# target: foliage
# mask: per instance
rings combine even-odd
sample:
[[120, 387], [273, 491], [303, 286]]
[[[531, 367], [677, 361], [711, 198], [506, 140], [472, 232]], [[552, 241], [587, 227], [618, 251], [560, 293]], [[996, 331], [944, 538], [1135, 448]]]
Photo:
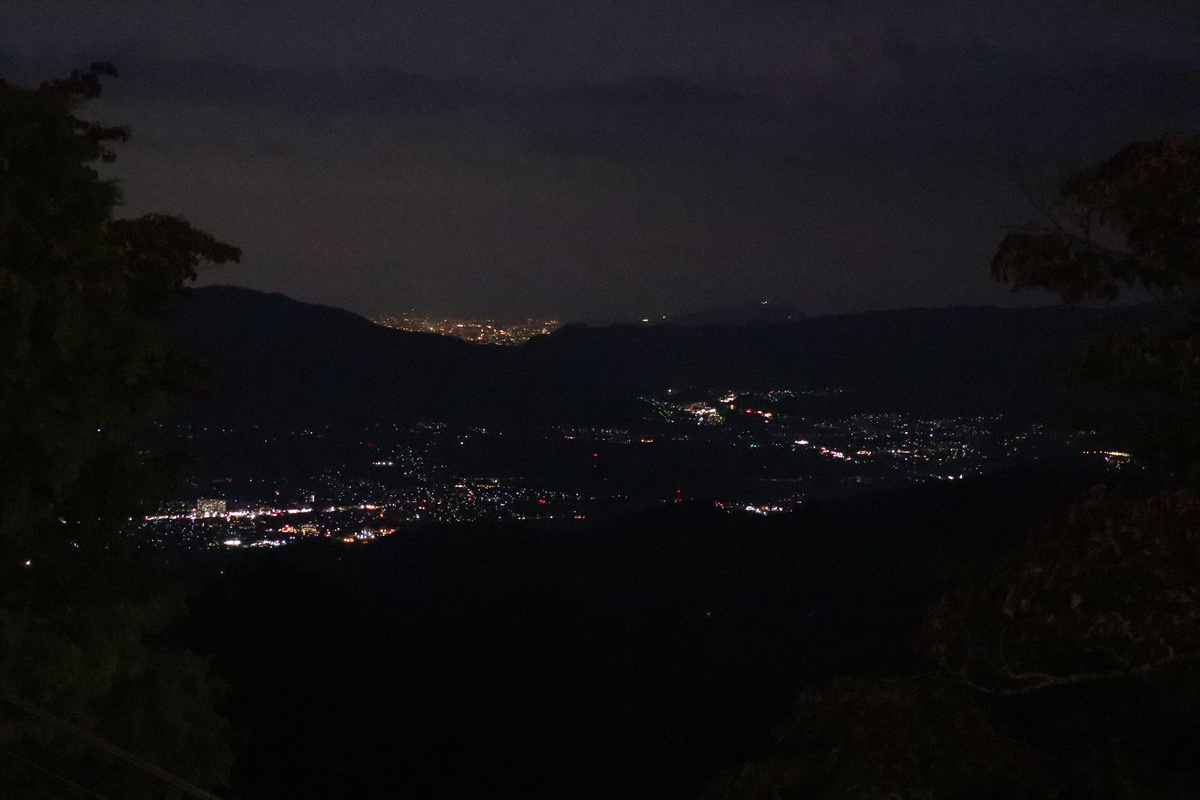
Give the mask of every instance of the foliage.
[[1188, 469], [1200, 458], [1200, 419], [1195, 415], [1200, 394], [1200, 344], [1196, 314], [1200, 307], [1200, 137], [1162, 139], [1131, 144], [1100, 165], [1072, 173], [1062, 182], [1056, 199], [1041, 211], [1045, 221], [1010, 232], [1002, 241], [991, 264], [992, 277], [1017, 289], [1036, 287], [1056, 292], [1068, 302], [1086, 299], [1113, 300], [1132, 289], [1159, 299], [1168, 311], [1162, 322], [1115, 332], [1088, 345], [1065, 372], [1070, 384], [1101, 387], [1123, 399], [1118, 413], [1097, 420], [1129, 448], [1173, 468]]
[[[121, 548], [119, 533], [169, 477], [168, 462], [137, 447], [132, 435], [163, 409], [170, 395], [203, 379], [203, 370], [167, 342], [158, 322], [201, 263], [237, 260], [240, 252], [172, 216], [116, 219], [121, 194], [115, 182], [101, 178], [95, 164], [111, 162], [128, 131], [84, 120], [76, 113], [100, 92], [102, 76], [116, 76], [111, 66], [99, 64], [31, 90], [0, 80], [0, 691], [20, 698], [193, 780], [219, 784], [230, 766], [220, 720], [211, 711], [221, 689], [206, 677], [204, 663], [191, 653], [147, 646], [147, 638], [164, 628], [179, 610], [181, 599], [145, 575]], [[9, 704], [0, 704], [0, 784], [19, 788], [23, 796], [63, 796], [64, 777], [120, 797], [168, 797], [164, 785], [87, 747], [60, 728], [33, 720]]]
[[1172, 763], [1170, 751], [1197, 747], [1196, 732], [1187, 730], [1187, 721], [1200, 711], [1200, 544], [1196, 535], [1200, 501], [1187, 489], [1139, 491], [1095, 487], [1049, 521], [1004, 560], [947, 593], [931, 610], [918, 638], [918, 650], [934, 664], [937, 677], [968, 688], [1023, 717], [1021, 737], [1036, 744], [1063, 783], [1091, 797], [1134, 798], [1190, 797], [1200, 790], [1200, 776], [1194, 763]]
[[[1200, 777], [1194, 757], [1200, 737], [1186, 722], [1200, 718], [1200, 501], [1193, 488], [1134, 490], [1095, 487], [1035, 532], [1004, 559], [965, 576], [930, 610], [916, 646], [933, 668], [930, 674], [903, 680], [837, 681], [803, 694], [780, 739], [781, 756], [749, 765], [725, 778], [717, 794], [723, 798], [855, 797], [874, 798], [1010, 797], [1183, 798], [1200, 794]], [[1011, 232], [1002, 242], [992, 263], [992, 276], [1017, 288], [1036, 286], [1056, 291], [1066, 300], [1113, 299], [1130, 289], [1144, 290], [1170, 304], [1175, 321], [1121, 331], [1089, 345], [1067, 369], [1071, 383], [1103, 387], [1121, 400], [1114, 426], [1138, 456], [1190, 472], [1192, 486], [1200, 486], [1200, 344], [1194, 313], [1200, 309], [1200, 137], [1134, 143], [1098, 166], [1068, 176], [1042, 222]]]
[[991, 266], [993, 278], [1017, 288], [1040, 287], [1059, 293], [1066, 301], [1116, 298], [1123, 290], [1139, 287], [1158, 293], [1195, 292], [1200, 286], [1200, 137], [1162, 139], [1131, 144], [1097, 167], [1075, 171], [1063, 181], [1057, 198], [1043, 211], [1046, 221], [1011, 232], [1002, 240]]
[[1147, 497], [1096, 487], [1055, 518], [1000, 565], [993, 568], [982, 582], [950, 592], [933, 608], [920, 636], [919, 649], [936, 663], [943, 674], [956, 676], [987, 691], [1023, 693], [1054, 684], [1134, 675], [1193, 652], [1200, 654], [1200, 545], [1195, 532], [1200, 516], [1200, 502], [1187, 490], [1165, 490]]
[[935, 800], [1005, 798], [1043, 798], [1052, 796], [1049, 777], [1034, 752], [993, 725], [991, 711], [962, 688], [921, 678], [877, 680], [842, 678], [801, 693], [789, 718], [776, 732], [778, 743], [787, 755], [747, 765], [724, 776], [711, 795], [713, 799], [778, 800], [827, 797], [842, 800]]

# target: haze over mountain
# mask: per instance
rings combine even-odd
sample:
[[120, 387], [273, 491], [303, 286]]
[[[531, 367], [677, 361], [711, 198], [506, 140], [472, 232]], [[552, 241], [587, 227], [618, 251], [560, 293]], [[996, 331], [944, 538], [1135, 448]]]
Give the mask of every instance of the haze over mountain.
[[798, 321], [804, 318], [805, 314], [782, 303], [767, 301], [758, 301], [745, 303], [720, 305], [693, 312], [671, 315], [662, 319], [669, 324], [689, 326], [717, 325], [778, 324]]
[[903, 411], [946, 414], [1049, 414], [1056, 406], [1055, 374], [1067, 358], [1096, 333], [1146, 316], [1145, 308], [1094, 309], [1058, 306], [1008, 309], [973, 307], [898, 310], [813, 318], [778, 324], [569, 326], [516, 347], [476, 346], [453, 338], [383, 328], [348, 311], [298, 302], [282, 295], [222, 286], [192, 290], [171, 321], [172, 334], [182, 346], [212, 362], [220, 376], [214, 393], [185, 407], [184, 418], [202, 423], [291, 425], [455, 419], [491, 424], [556, 423], [616, 423], [641, 411], [637, 396], [670, 388], [726, 388], [745, 391], [791, 388], [835, 389], [839, 410]]

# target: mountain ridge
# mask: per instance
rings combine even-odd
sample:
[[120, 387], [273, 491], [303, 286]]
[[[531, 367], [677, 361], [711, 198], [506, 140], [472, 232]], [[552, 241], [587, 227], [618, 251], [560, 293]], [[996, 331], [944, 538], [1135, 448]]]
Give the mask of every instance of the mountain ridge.
[[216, 393], [185, 403], [180, 418], [199, 423], [300, 425], [454, 419], [493, 424], [616, 423], [639, 411], [637, 396], [672, 388], [753, 390], [810, 388], [841, 390], [845, 409], [947, 414], [1050, 413], [1062, 404], [1054, 379], [1059, 367], [1089, 338], [1112, 328], [1146, 319], [1150, 311], [1140, 307], [1093, 309], [1065, 306], [1007, 309], [984, 306], [880, 311], [735, 326], [611, 325], [600, 327], [572, 324], [514, 347], [479, 345], [440, 335], [389, 329], [348, 311], [236, 287], [216, 286], [190, 290], [171, 319], [168, 332], [177, 343], [212, 363], [221, 379]]

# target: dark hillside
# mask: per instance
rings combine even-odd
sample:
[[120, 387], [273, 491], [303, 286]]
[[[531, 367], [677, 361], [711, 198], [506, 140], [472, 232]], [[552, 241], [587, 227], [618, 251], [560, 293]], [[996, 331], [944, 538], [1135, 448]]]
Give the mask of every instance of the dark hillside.
[[219, 424], [248, 422], [286, 425], [360, 423], [433, 416], [458, 392], [465, 377], [475, 372], [492, 352], [449, 337], [391, 330], [342, 309], [301, 303], [279, 294], [266, 294], [238, 288], [219, 286], [191, 291], [170, 323], [177, 342], [216, 366], [217, 385], [209, 396], [192, 404], [183, 412], [188, 419]]
[[242, 746], [234, 785], [255, 798], [615, 798], [695, 798], [717, 769], [748, 757], [802, 685], [825, 674], [899, 669], [908, 657], [913, 626], [937, 590], [936, 565], [948, 558], [968, 561], [1004, 550], [1022, 527], [1065, 499], [1082, 481], [1044, 473], [999, 475], [988, 479], [865, 496], [852, 503], [828, 503], [773, 520], [695, 511], [643, 515], [602, 527], [539, 528], [505, 525], [430, 528], [394, 536], [370, 547], [293, 547], [196, 564], [205, 586], [187, 639], [210, 654], [235, 687], [230, 709]]
[[878, 312], [737, 327], [613, 326], [602, 328], [572, 326], [513, 348], [470, 345], [457, 339], [385, 329], [351, 313], [233, 287], [210, 287], [193, 291], [172, 322], [177, 341], [217, 366], [220, 390], [184, 411], [184, 418], [207, 424], [252, 423], [290, 426], [454, 418], [498, 424], [578, 422], [611, 425], [640, 412], [635, 396], [674, 386], [745, 390], [810, 387], [843, 389], [845, 409], [953, 414], [1007, 413], [1046, 416], [1057, 406], [1053, 377], [1061, 364], [1089, 337], [1145, 315], [1140, 309], [1035, 308], [1031, 309], [957, 308]]
[[1056, 407], [1055, 377], [1059, 368], [1088, 338], [1146, 315], [1145, 309], [1091, 309], [1063, 307], [1023, 309], [971, 308], [915, 309], [815, 318], [794, 323], [737, 327], [615, 326], [600, 329], [573, 325], [517, 349], [512, 358], [532, 381], [537, 375], [566, 387], [566, 394], [581, 396], [679, 386], [731, 387], [752, 390], [802, 386], [840, 388], [856, 403], [874, 410], [899, 410], [948, 414], [1018, 413], [1043, 414]]

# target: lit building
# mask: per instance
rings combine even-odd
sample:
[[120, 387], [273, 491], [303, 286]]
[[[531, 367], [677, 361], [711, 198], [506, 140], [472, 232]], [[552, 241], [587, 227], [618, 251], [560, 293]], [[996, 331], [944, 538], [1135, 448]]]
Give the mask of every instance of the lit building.
[[197, 514], [204, 517], [220, 516], [226, 513], [226, 501], [222, 499], [202, 498], [197, 500], [196, 507]]

